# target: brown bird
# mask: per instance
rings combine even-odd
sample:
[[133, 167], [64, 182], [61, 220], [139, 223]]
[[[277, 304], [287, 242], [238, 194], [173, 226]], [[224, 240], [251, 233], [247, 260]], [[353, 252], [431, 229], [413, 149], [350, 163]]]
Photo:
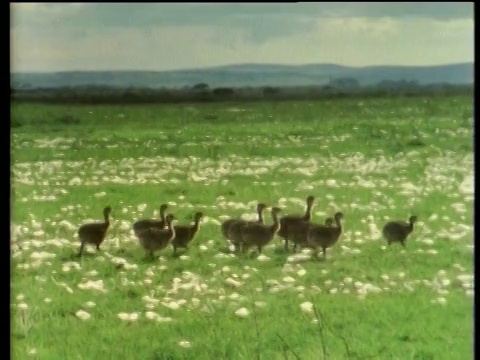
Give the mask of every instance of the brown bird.
[[[240, 230], [243, 225], [251, 222], [240, 218], [234, 218], [226, 220], [222, 223], [221, 228], [222, 233], [225, 238], [230, 240], [234, 246], [236, 251], [238, 251], [238, 246], [241, 239], [241, 232]], [[258, 217], [257, 221], [253, 222], [254, 223], [264, 224], [263, 214], [264, 210], [269, 206], [264, 203], [257, 203], [257, 213]]]
[[302, 222], [310, 222], [311, 218], [311, 213], [313, 206], [315, 198], [311, 195], [306, 198], [306, 210], [304, 215], [286, 215], [280, 219], [281, 227], [280, 232], [279, 230], [278, 236], [285, 240], [285, 251], [288, 251], [288, 242], [290, 239], [291, 234], [295, 233], [296, 229], [295, 229], [297, 225], [302, 226]]
[[[324, 259], [326, 259], [326, 249], [334, 245], [338, 240], [342, 232], [342, 221], [344, 217], [343, 213], [337, 212], [334, 216], [336, 226], [314, 225], [312, 224], [309, 230], [307, 238], [307, 245], [312, 248], [315, 249], [321, 248], [323, 253]], [[318, 251], [315, 255], [318, 256]]]
[[175, 257], [178, 248], [182, 248], [187, 249], [189, 244], [195, 237], [198, 232], [200, 225], [200, 221], [203, 216], [203, 212], [196, 212], [194, 218], [194, 225], [179, 225], [175, 226], [175, 236], [172, 241], [173, 249], [174, 249], [173, 254]]
[[106, 232], [110, 225], [109, 216], [111, 212], [111, 206], [106, 206], [103, 211], [104, 218], [104, 222], [96, 223], [89, 223], [81, 225], [78, 230], [78, 235], [81, 245], [77, 256], [81, 257], [82, 255], [85, 244], [92, 244], [96, 246], [97, 251], [100, 251], [100, 246], [104, 240], [106, 236]]
[[241, 228], [241, 236], [240, 247], [244, 253], [252, 246], [256, 246], [260, 254], [264, 246], [268, 244], [271, 241], [281, 228], [280, 222], [277, 215], [281, 212], [281, 209], [277, 207], [273, 207], [271, 211], [271, 215], [273, 220], [273, 224], [269, 225], [262, 224], [253, 222], [244, 224]]
[[[299, 222], [293, 227], [289, 228], [289, 238], [293, 244], [293, 252], [295, 252], [298, 245], [305, 248], [308, 244], [307, 239], [310, 228], [314, 225], [310, 222], [302, 221], [304, 222]], [[333, 218], [330, 217], [325, 220], [325, 226], [332, 227], [334, 222]]]
[[403, 247], [406, 247], [405, 242], [408, 236], [413, 230], [414, 225], [417, 220], [417, 216], [414, 215], [409, 218], [409, 222], [399, 221], [393, 221], [389, 222], [384, 226], [383, 231], [383, 235], [387, 240], [389, 245], [394, 242], [400, 242]]
[[167, 229], [160, 229], [153, 227], [147, 228], [143, 230], [139, 231], [139, 240], [140, 244], [146, 252], [146, 257], [153, 257], [155, 251], [162, 250], [168, 246], [175, 236], [175, 230], [174, 223], [176, 219], [173, 214], [168, 214], [166, 217]]
[[160, 219], [144, 219], [137, 221], [133, 224], [133, 229], [136, 236], [138, 237], [138, 232], [139, 232], [146, 229], [150, 227], [154, 227], [160, 229], [161, 229], [165, 228], [166, 224], [165, 217], [165, 212], [168, 207], [168, 205], [163, 203], [160, 207]]

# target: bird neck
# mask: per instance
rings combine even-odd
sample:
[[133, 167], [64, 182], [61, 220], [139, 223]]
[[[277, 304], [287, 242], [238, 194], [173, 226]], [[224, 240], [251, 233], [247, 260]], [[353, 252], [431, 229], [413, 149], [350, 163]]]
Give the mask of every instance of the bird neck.
[[109, 226], [110, 223], [109, 218], [109, 214], [107, 213], [104, 214], [105, 225], [108, 226]]
[[173, 238], [175, 235], [175, 228], [176, 227], [172, 226], [172, 222], [171, 221], [167, 221], [167, 228], [171, 234]]
[[341, 233], [342, 231], [342, 223], [340, 219], [339, 218], [335, 218], [336, 227], [336, 231], [337, 229], [338, 233]]
[[162, 207], [162, 209], [160, 209], [160, 218], [165, 224], [165, 211]]
[[414, 223], [410, 221], [409, 224], [408, 228], [409, 232], [412, 232], [413, 231]]
[[259, 209], [257, 210], [258, 216], [258, 222], [262, 224], [264, 223], [263, 214], [263, 209]]
[[272, 233], [274, 234], [278, 233], [281, 227], [281, 225], [279, 221], [278, 216], [276, 213], [272, 213], [272, 215], [273, 223], [271, 227], [272, 229]]
[[194, 223], [192, 227], [194, 233], [196, 233], [198, 230], [200, 226], [200, 218], [196, 218]]
[[311, 218], [311, 213], [313, 205], [313, 203], [307, 203], [306, 211], [304, 215], [304, 220], [309, 221]]

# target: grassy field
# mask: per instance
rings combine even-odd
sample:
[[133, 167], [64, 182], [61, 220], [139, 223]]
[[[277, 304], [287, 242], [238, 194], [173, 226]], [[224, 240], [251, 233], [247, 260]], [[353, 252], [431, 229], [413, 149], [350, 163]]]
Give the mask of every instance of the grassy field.
[[[473, 357], [473, 147], [472, 97], [451, 96], [434, 98], [344, 99], [313, 102], [150, 106], [78, 106], [12, 105], [12, 248], [12, 355], [13, 359], [301, 359], [468, 359]], [[322, 222], [337, 210], [345, 214], [344, 231], [338, 243], [327, 251], [327, 258], [299, 260], [291, 253], [285, 253], [278, 237], [259, 256], [254, 252], [240, 257], [226, 252], [219, 225], [226, 217], [255, 217], [255, 204], [260, 201], [283, 208], [283, 214], [302, 213], [306, 196], [315, 195], [313, 222]], [[157, 217], [160, 204], [166, 202], [181, 224], [190, 222], [195, 211], [205, 212], [197, 238], [181, 256], [173, 258], [171, 246], [149, 261], [130, 230], [136, 219]], [[74, 257], [80, 245], [76, 233], [80, 223], [101, 219], [105, 205], [112, 205], [112, 223], [100, 252], [88, 247], [83, 259]], [[396, 243], [389, 248], [378, 233], [388, 219], [406, 220], [412, 213], [420, 218], [404, 249]]]

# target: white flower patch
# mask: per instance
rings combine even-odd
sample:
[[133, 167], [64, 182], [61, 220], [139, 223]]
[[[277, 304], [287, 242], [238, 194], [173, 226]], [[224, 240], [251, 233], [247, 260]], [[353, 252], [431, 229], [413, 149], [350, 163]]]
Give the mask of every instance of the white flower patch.
[[357, 175], [356, 177], [355, 175], [356, 181], [355, 186], [357, 187], [372, 188], [376, 188], [377, 186], [374, 182], [370, 180], [366, 180]]
[[155, 320], [160, 316], [156, 313], [151, 311], [147, 311], [146, 313], [145, 311], [145, 317], [150, 320]]
[[63, 227], [67, 230], [72, 231], [76, 231], [77, 229], [77, 227], [68, 221], [63, 219], [57, 224]]
[[463, 194], [473, 194], [474, 192], [474, 183], [473, 174], [468, 174], [470, 175], [465, 176], [463, 181], [462, 182], [458, 187], [459, 192]]
[[307, 301], [300, 304], [300, 307], [303, 312], [309, 313], [313, 313], [313, 303]]
[[230, 277], [225, 280], [225, 284], [232, 287], [237, 288], [243, 285], [243, 282], [236, 280]]
[[280, 284], [275, 286], [274, 286], [269, 289], [269, 292], [273, 294], [274, 293], [276, 293], [287, 288], [287, 286], [281, 285]]
[[302, 277], [308, 272], [304, 269], [302, 268], [298, 270], [297, 273], [298, 276]]
[[81, 268], [80, 264], [77, 262], [67, 262], [62, 265], [62, 271], [64, 272], [68, 272], [73, 269], [78, 270], [82, 269]]
[[70, 244], [71, 243], [64, 239], [52, 239], [45, 241], [46, 246], [47, 245], [50, 245], [56, 247], [64, 247], [70, 245]]
[[33, 252], [30, 254], [30, 258], [37, 260], [42, 260], [55, 258], [56, 256], [56, 254], [45, 252]]
[[123, 220], [119, 222], [118, 229], [121, 231], [127, 231], [131, 230], [131, 223], [127, 221]]
[[180, 304], [178, 302], [172, 301], [170, 302], [162, 302], [161, 304], [166, 307], [172, 310], [178, 310], [180, 308]]
[[469, 289], [473, 288], [473, 278], [474, 278], [472, 274], [461, 274], [456, 277], [457, 282], [465, 289]]
[[78, 284], [77, 286], [79, 289], [86, 290], [94, 290], [106, 293], [107, 291], [104, 287], [104, 285], [103, 280], [99, 279], [101, 280], [89, 280], [83, 283]]
[[227, 297], [231, 300], [239, 300], [243, 298], [241, 295], [235, 292], [231, 294]]
[[84, 321], [90, 319], [91, 317], [91, 315], [87, 312], [82, 310], [78, 310], [75, 314], [77, 318], [78, 318]]
[[120, 319], [127, 322], [133, 322], [137, 321], [139, 317], [139, 312], [127, 313], [121, 312], [123, 313], [118, 313], [117, 316]]
[[80, 178], [79, 177], [75, 177], [71, 179], [68, 183], [68, 185], [73, 186], [77, 186], [82, 184], [82, 182]]
[[311, 254], [307, 253], [298, 253], [300, 254], [295, 254], [288, 257], [287, 260], [290, 263], [298, 263], [307, 261], [311, 259]]
[[149, 269], [145, 271], [145, 275], [149, 277], [153, 277], [154, 275], [154, 273], [152, 269]]
[[265, 301], [255, 301], [254, 304], [256, 307], [261, 308], [265, 308], [267, 304]]
[[269, 257], [263, 254], [260, 254], [257, 258], [258, 261], [263, 262], [269, 261], [270, 259]]
[[178, 345], [183, 348], [191, 348], [192, 346], [192, 344], [187, 340], [182, 340], [178, 342]]
[[447, 301], [444, 297], [439, 297], [433, 300], [431, 300], [431, 303], [436, 304], [444, 305], [448, 302]]
[[339, 186], [336, 180], [334, 179], [327, 179], [325, 182], [325, 184], [327, 187], [338, 188]]
[[455, 203], [450, 205], [456, 212], [462, 214], [467, 212], [467, 210], [465, 204], [461, 203]]
[[241, 308], [235, 311], [235, 315], [237, 315], [239, 317], [243, 318], [247, 317], [250, 313], [248, 309], [244, 307]]

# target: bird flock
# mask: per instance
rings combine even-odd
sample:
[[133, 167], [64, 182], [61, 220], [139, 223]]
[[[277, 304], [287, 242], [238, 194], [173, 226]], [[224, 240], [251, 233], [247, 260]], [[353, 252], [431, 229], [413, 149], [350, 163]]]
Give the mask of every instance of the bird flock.
[[[321, 250], [326, 260], [326, 250], [337, 243], [342, 233], [342, 223], [344, 216], [342, 212], [336, 212], [333, 217], [326, 218], [324, 224], [311, 222], [315, 197], [311, 195], [306, 198], [306, 209], [304, 215], [287, 215], [280, 217], [281, 209], [275, 206], [271, 208], [272, 224], [267, 224], [264, 220], [264, 211], [270, 207], [264, 203], [258, 203], [257, 208], [258, 220], [250, 221], [239, 218], [230, 218], [221, 223], [221, 232], [225, 240], [230, 241], [234, 248], [234, 253], [245, 253], [253, 247], [257, 248], [258, 252], [262, 253], [263, 248], [277, 236], [283, 240], [285, 251], [289, 251], [289, 243], [293, 244], [292, 251], [296, 252], [298, 247], [313, 249], [316, 258]], [[169, 205], [163, 203], [160, 207], [160, 219], [144, 219], [136, 221], [133, 225], [133, 231], [145, 253], [146, 257], [153, 257], [156, 251], [160, 251], [171, 245], [175, 256], [179, 248], [187, 249], [198, 233], [203, 212], [195, 212], [194, 223], [189, 225], [178, 225], [176, 217], [172, 213], [166, 214]], [[110, 223], [111, 206], [106, 206], [103, 211], [104, 221], [84, 224], [79, 227], [78, 234], [80, 245], [78, 256], [82, 256], [83, 251], [86, 244], [95, 245], [97, 250], [105, 239]], [[417, 216], [412, 215], [408, 222], [400, 221], [390, 221], [384, 225], [382, 233], [389, 245], [396, 242], [400, 243], [403, 247], [417, 220]]]

